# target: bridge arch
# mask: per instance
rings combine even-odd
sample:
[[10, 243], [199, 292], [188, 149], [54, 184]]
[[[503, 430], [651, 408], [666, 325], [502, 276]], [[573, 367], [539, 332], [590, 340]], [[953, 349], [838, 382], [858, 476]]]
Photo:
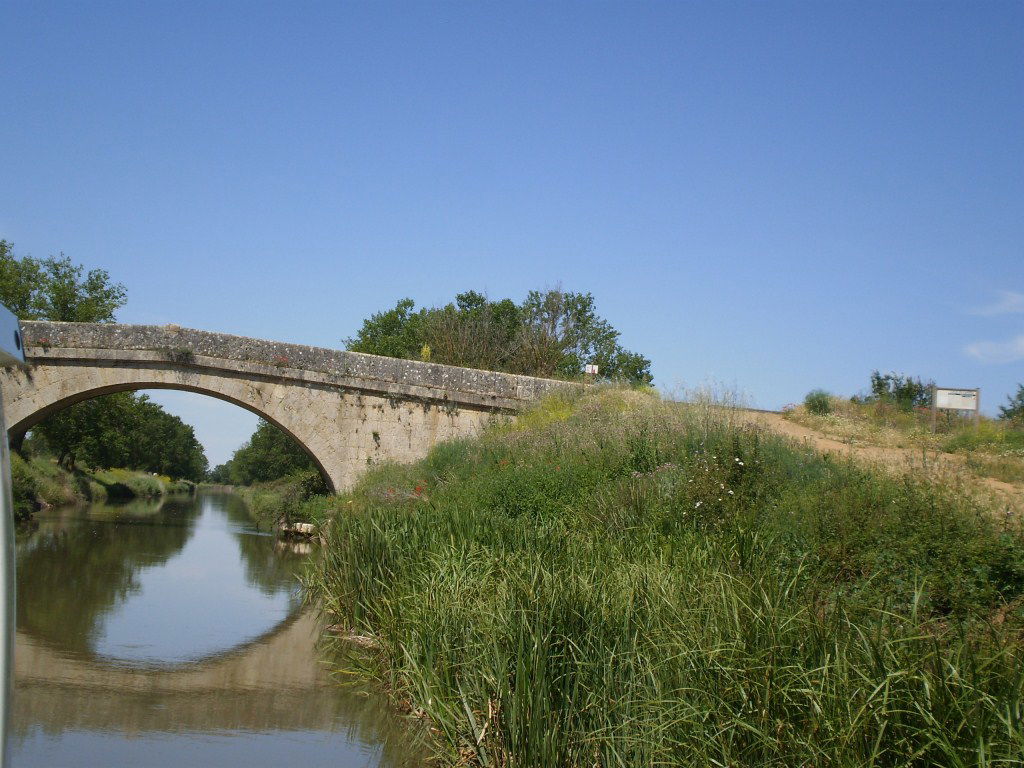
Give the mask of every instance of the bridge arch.
[[152, 326], [24, 321], [21, 328], [28, 368], [0, 370], [3, 408], [11, 436], [24, 433], [48, 415], [77, 402], [113, 392], [144, 389], [178, 389], [216, 397], [252, 411], [292, 437], [311, 456], [333, 491], [344, 491], [371, 465], [385, 461], [412, 461], [423, 457], [436, 442], [474, 434], [496, 414], [514, 414], [544, 394], [573, 385], [558, 381], [241, 337], [168, 326]]
[[[191, 392], [215, 398], [246, 409], [275, 426], [295, 441], [312, 460], [331, 490], [337, 491], [328, 468], [315, 451], [303, 438], [303, 426], [280, 408], [274, 408], [260, 397], [261, 391], [258, 387], [238, 387], [237, 381], [226, 377], [204, 375], [201, 381], [186, 381], [175, 372], [166, 370], [118, 368], [112, 373], [100, 376], [96, 369], [81, 368], [63, 377], [59, 388], [48, 388], [32, 399], [35, 410], [22, 415], [15, 405], [12, 409], [20, 418], [17, 422], [8, 416], [8, 433], [13, 436], [23, 435], [46, 418], [75, 404], [118, 392], [161, 389]], [[123, 381], [111, 381], [111, 378], [123, 378]]]

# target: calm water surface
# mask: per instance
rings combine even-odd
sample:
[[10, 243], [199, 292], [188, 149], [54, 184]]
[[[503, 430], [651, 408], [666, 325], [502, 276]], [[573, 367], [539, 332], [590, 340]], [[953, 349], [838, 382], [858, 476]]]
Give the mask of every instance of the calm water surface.
[[25, 766], [315, 766], [395, 768], [420, 762], [407, 727], [374, 692], [340, 687], [331, 681], [315, 645], [319, 630], [315, 617], [303, 609], [296, 574], [308, 545], [286, 545], [254, 529], [239, 497], [205, 493], [197, 498], [39, 513], [39, 529], [19, 536], [12, 766]]

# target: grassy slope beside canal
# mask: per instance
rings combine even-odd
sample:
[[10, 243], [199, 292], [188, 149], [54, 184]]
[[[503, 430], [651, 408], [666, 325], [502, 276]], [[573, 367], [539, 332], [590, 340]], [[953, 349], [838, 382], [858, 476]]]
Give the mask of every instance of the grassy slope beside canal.
[[448, 763], [539, 766], [684, 765], [703, 766], [1008, 765], [1024, 755], [1024, 538], [1018, 520], [997, 519], [961, 489], [870, 470], [821, 456], [759, 429], [734, 423], [728, 411], [663, 403], [635, 392], [603, 391], [573, 402], [548, 401], [513, 427], [495, 428], [478, 440], [444, 444], [418, 465], [381, 467], [347, 496], [306, 502], [307, 514], [336, 513], [321, 560], [308, 578], [327, 610], [354, 632], [377, 639], [365, 668], [436, 727], [438, 748]]
[[177, 480], [140, 471], [121, 469], [68, 471], [50, 457], [40, 456], [25, 458], [15, 452], [11, 452], [11, 466], [16, 517], [20, 520], [30, 519], [34, 511], [44, 505], [51, 506], [136, 498], [152, 498], [172, 492], [191, 492], [196, 486], [189, 481]]

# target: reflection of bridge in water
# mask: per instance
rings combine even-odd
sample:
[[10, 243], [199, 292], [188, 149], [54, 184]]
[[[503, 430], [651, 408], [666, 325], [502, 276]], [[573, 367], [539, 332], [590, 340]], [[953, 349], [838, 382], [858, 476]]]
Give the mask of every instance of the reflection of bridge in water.
[[314, 649], [321, 627], [313, 613], [305, 612], [286, 620], [267, 634], [233, 650], [196, 662], [167, 667], [131, 667], [64, 654], [20, 631], [16, 634], [14, 718], [16, 736], [23, 736], [29, 722], [49, 733], [83, 729], [131, 733], [162, 731], [261, 731], [272, 730], [333, 731], [343, 724], [377, 741], [390, 720], [398, 724], [381, 699], [353, 689], [342, 689], [329, 678]]

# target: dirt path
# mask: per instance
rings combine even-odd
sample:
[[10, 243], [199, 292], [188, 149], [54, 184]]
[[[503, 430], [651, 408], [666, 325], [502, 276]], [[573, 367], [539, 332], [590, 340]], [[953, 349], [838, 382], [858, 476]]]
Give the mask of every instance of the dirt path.
[[[749, 423], [756, 423], [780, 434], [808, 444], [819, 452], [848, 456], [899, 471], [927, 469], [954, 472], [961, 475], [969, 475], [964, 468], [964, 458], [958, 455], [930, 450], [884, 447], [875, 445], [846, 443], [807, 427], [788, 420], [778, 413], [757, 411], [743, 411], [743, 418]], [[973, 481], [1005, 498], [1008, 503], [1020, 509], [1024, 509], [1024, 487], [992, 478], [970, 475]]]

